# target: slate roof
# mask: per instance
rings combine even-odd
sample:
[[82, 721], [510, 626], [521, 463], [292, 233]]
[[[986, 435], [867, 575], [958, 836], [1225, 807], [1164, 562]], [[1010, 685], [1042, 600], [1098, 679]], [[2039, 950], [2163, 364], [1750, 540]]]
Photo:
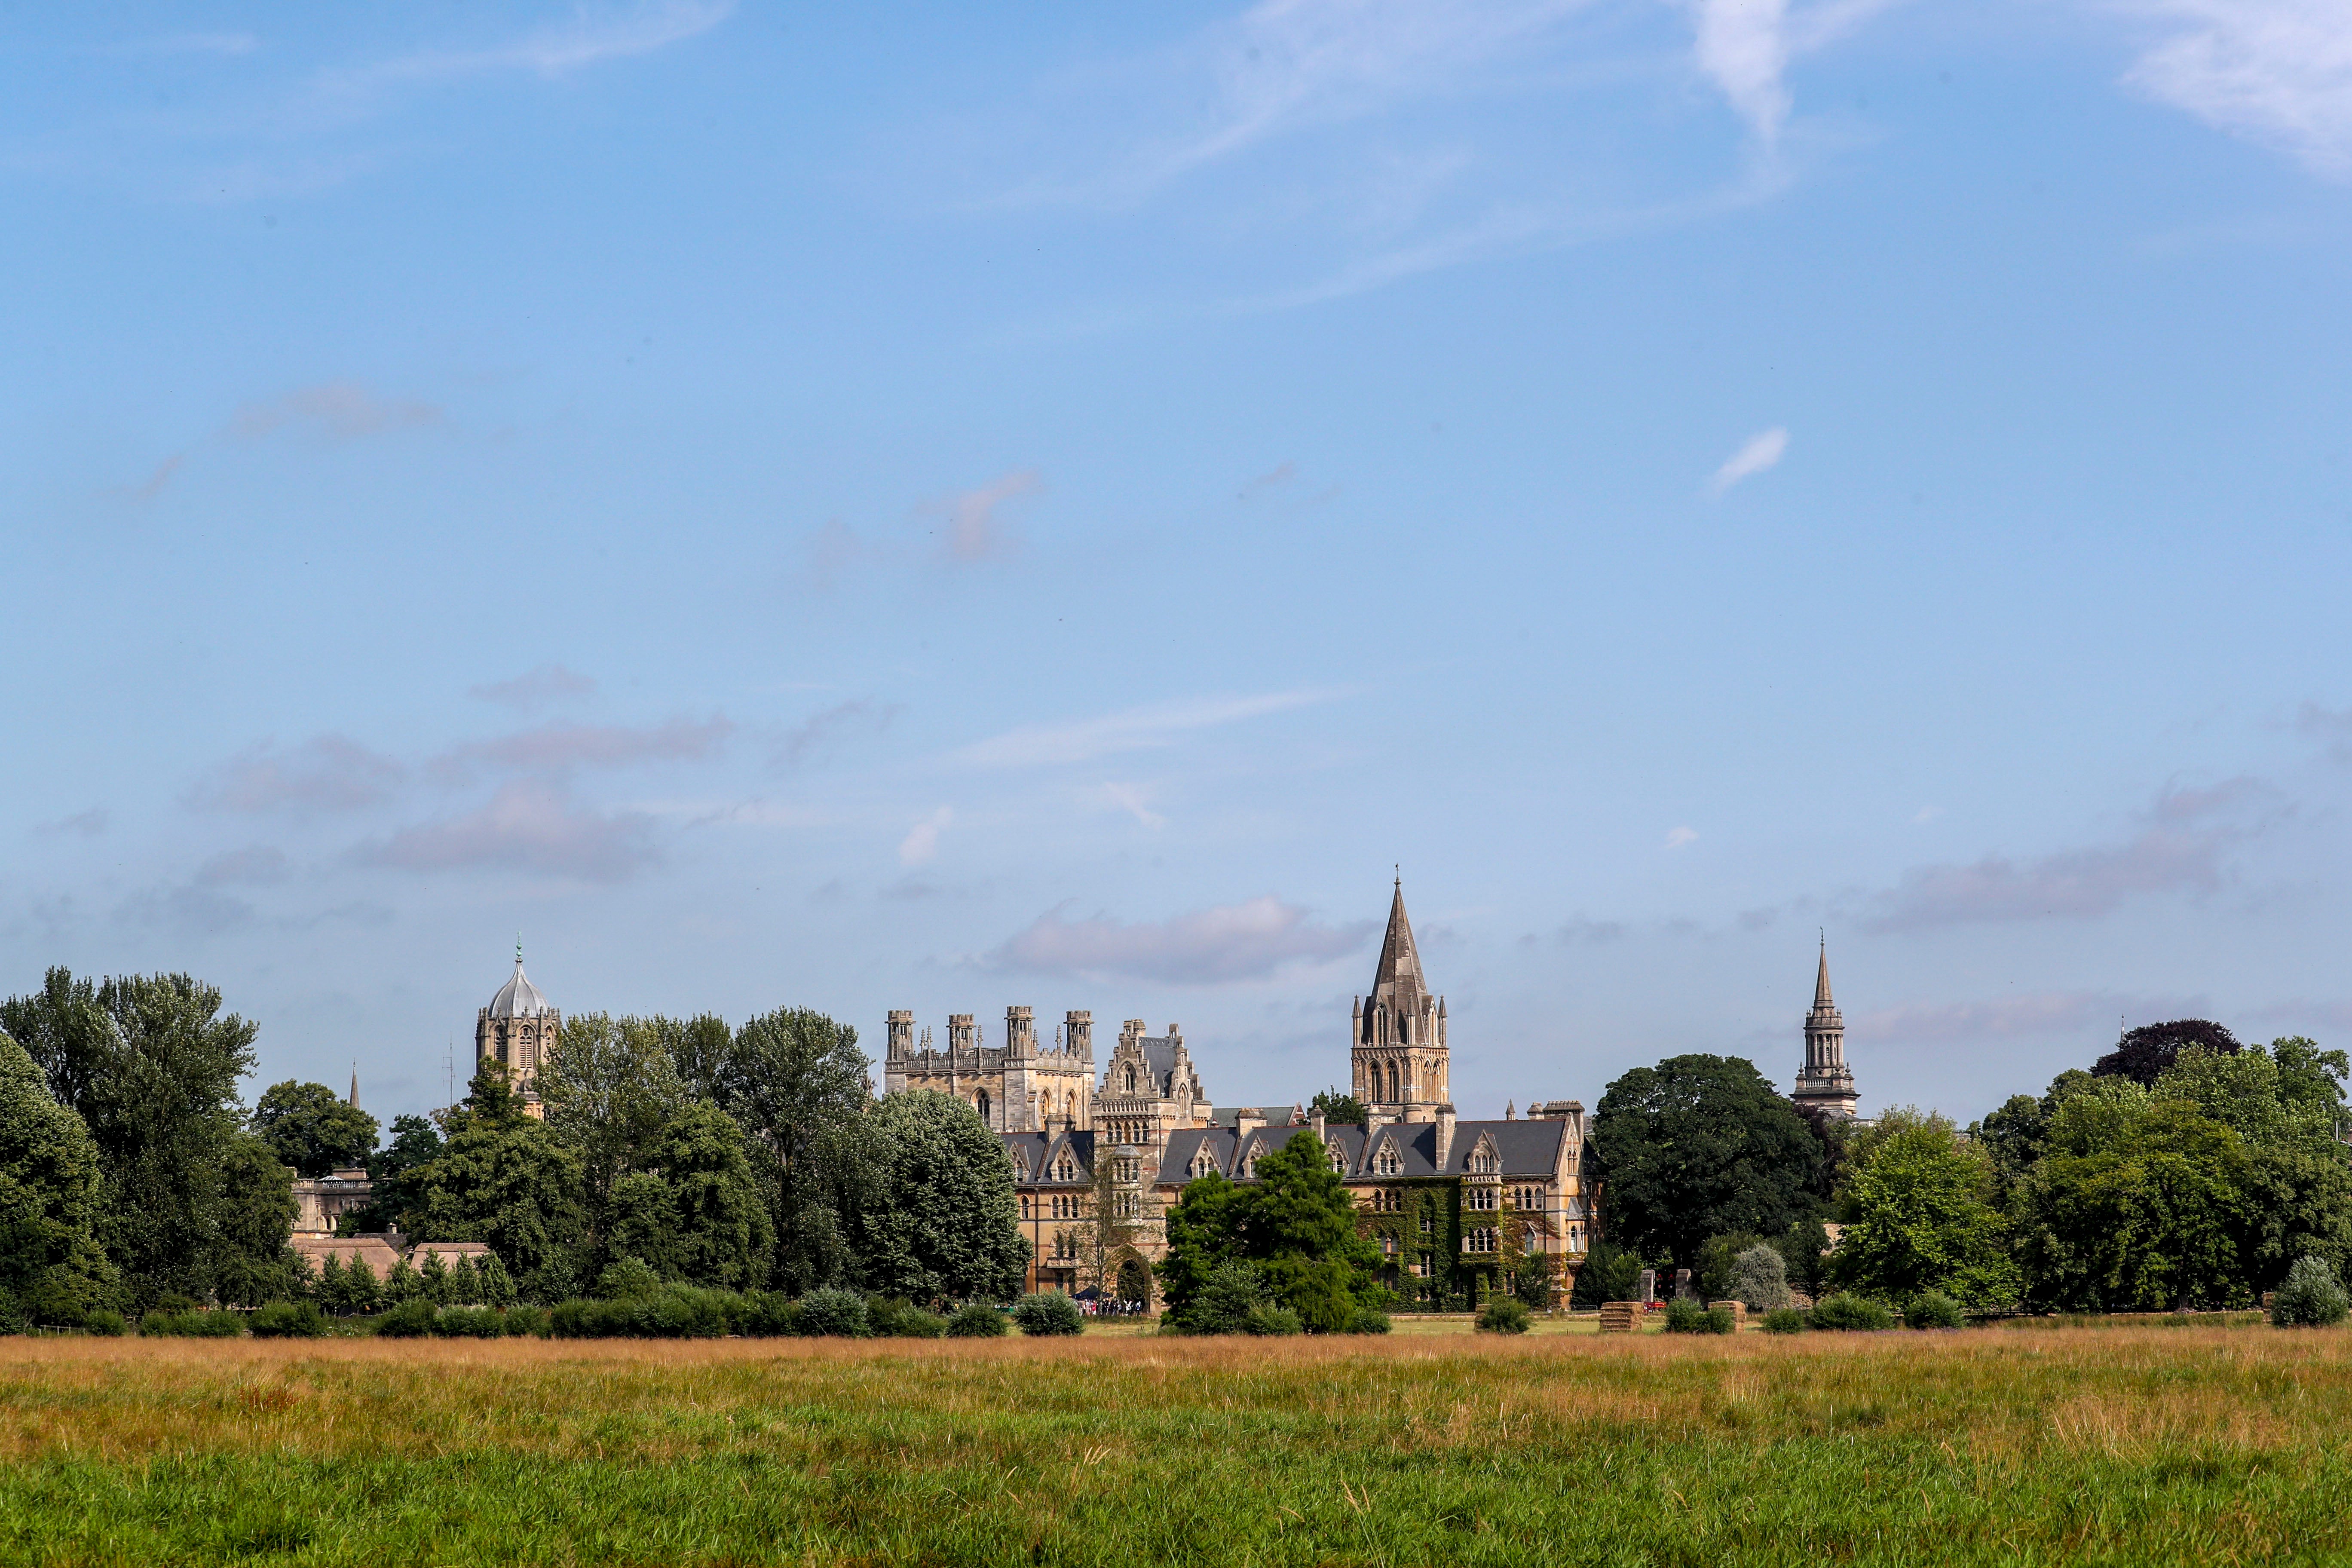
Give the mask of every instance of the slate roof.
[[[1384, 1146], [1394, 1146], [1401, 1159], [1396, 1179], [1460, 1174], [1483, 1140], [1492, 1139], [1504, 1178], [1549, 1178], [1557, 1168], [1570, 1126], [1563, 1120], [1456, 1121], [1444, 1170], [1437, 1165], [1435, 1123], [1401, 1123], [1381, 1126], [1371, 1133], [1369, 1152], [1365, 1130], [1355, 1125], [1328, 1125], [1324, 1141], [1345, 1153], [1349, 1179], [1370, 1176], [1369, 1155]], [[1157, 1178], [1160, 1184], [1180, 1184], [1190, 1180], [1196, 1157], [1205, 1151], [1220, 1173], [1231, 1177], [1253, 1152], [1261, 1156], [1280, 1148], [1305, 1128], [1284, 1125], [1255, 1129], [1242, 1138], [1229, 1126], [1179, 1130], [1170, 1134]]]
[[1089, 1131], [1064, 1131], [1053, 1132], [1021, 1132], [998, 1134], [1005, 1146], [1022, 1159], [1022, 1169], [1015, 1176], [1016, 1184], [1051, 1184], [1047, 1176], [1061, 1152], [1068, 1151], [1074, 1165], [1070, 1186], [1091, 1182], [1096, 1134]]

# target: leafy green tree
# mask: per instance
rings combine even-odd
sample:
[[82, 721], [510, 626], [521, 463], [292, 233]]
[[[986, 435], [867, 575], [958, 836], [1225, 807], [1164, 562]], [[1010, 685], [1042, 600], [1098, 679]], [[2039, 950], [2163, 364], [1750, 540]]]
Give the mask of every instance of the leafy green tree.
[[775, 1287], [796, 1295], [819, 1285], [846, 1282], [857, 1273], [848, 1218], [866, 1208], [880, 1169], [866, 1116], [871, 1102], [868, 1059], [856, 1047], [856, 1031], [810, 1009], [780, 1009], [749, 1020], [738, 1029], [711, 1077], [714, 1100], [746, 1131], [750, 1156], [771, 1215], [776, 1245], [771, 1278]]
[[2252, 1223], [2241, 1258], [2254, 1291], [2274, 1288], [2299, 1257], [2318, 1256], [2332, 1266], [2352, 1265], [2352, 1152], [2337, 1141], [2335, 1129], [2344, 1111], [2342, 1082], [2348, 1065], [2344, 1052], [2322, 1052], [2308, 1039], [2291, 1037], [2223, 1055], [2195, 1046], [2182, 1049], [2156, 1082], [2154, 1096], [2185, 1101], [2209, 1119], [2236, 1131], [2247, 1145], [2250, 1165], [2245, 1183], [2245, 1211]]
[[1638, 1288], [1642, 1262], [1639, 1256], [1606, 1239], [1593, 1241], [1576, 1274], [1570, 1295], [1570, 1306], [1579, 1309], [1596, 1309], [1611, 1301], [1633, 1300]]
[[655, 1146], [671, 1120], [685, 1109], [690, 1100], [664, 1033], [665, 1020], [591, 1013], [566, 1021], [559, 1047], [541, 1067], [539, 1083], [548, 1127], [579, 1155], [583, 1174], [583, 1197], [591, 1240], [604, 1242], [614, 1217], [611, 1212], [616, 1182], [656, 1166]]
[[186, 975], [124, 976], [92, 984], [58, 968], [48, 971], [41, 991], [0, 1003], [0, 1029], [17, 1040], [40, 1069], [54, 1100], [79, 1114], [98, 1153], [100, 1187], [95, 1228], [133, 1310], [142, 1310], [166, 1291], [201, 1299], [214, 1288], [213, 1269], [225, 1256], [220, 1231], [233, 1220], [224, 1185], [224, 1163], [242, 1131], [236, 1083], [254, 1068], [255, 1025], [221, 1010], [220, 992]]
[[1327, 1144], [1310, 1131], [1298, 1131], [1277, 1151], [1259, 1160], [1241, 1229], [1246, 1254], [1260, 1265], [1278, 1305], [1295, 1311], [1308, 1332], [1343, 1331], [1359, 1306], [1379, 1306], [1386, 1298], [1374, 1278], [1381, 1258], [1374, 1243], [1360, 1230], [1356, 1206], [1340, 1175], [1332, 1168]]
[[733, 1045], [733, 1035], [723, 1019], [709, 1013], [683, 1020], [662, 1017], [656, 1020], [663, 1039], [670, 1052], [677, 1076], [692, 1099], [715, 1101], [718, 1098], [717, 1082], [722, 1066]]
[[1796, 1221], [1787, 1231], [1772, 1238], [1770, 1245], [1783, 1257], [1786, 1279], [1791, 1287], [1817, 1299], [1826, 1294], [1829, 1284], [1828, 1265], [1830, 1240], [1824, 1222], [1817, 1215]]
[[245, 1132], [228, 1139], [218, 1158], [220, 1219], [213, 1230], [207, 1271], [219, 1299], [228, 1305], [256, 1307], [296, 1295], [302, 1263], [289, 1248], [298, 1206], [292, 1192], [293, 1173], [267, 1142]]
[[640, 1258], [667, 1277], [702, 1286], [735, 1289], [752, 1288], [766, 1279], [772, 1240], [771, 1223], [749, 1161], [741, 1130], [714, 1105], [698, 1104], [683, 1108], [665, 1127], [658, 1140], [646, 1152], [657, 1169], [625, 1174], [614, 1187], [608, 1245], [614, 1256]]
[[347, 1235], [403, 1231], [414, 1234], [424, 1210], [425, 1194], [419, 1174], [441, 1156], [445, 1146], [439, 1130], [425, 1117], [405, 1114], [394, 1118], [389, 1144], [370, 1163], [373, 1188], [370, 1203], [362, 1210], [346, 1214], [338, 1224], [339, 1232]]
[[414, 1234], [422, 1240], [475, 1240], [488, 1243], [520, 1276], [523, 1293], [538, 1300], [569, 1295], [584, 1235], [580, 1157], [542, 1122], [526, 1116], [500, 1063], [487, 1059], [478, 1066], [465, 1103], [446, 1115], [446, 1142], [437, 1158], [415, 1174], [423, 1197]]
[[2067, 1098], [2050, 1122], [2046, 1150], [2019, 1191], [2020, 1257], [2030, 1302], [2060, 1310], [2158, 1310], [2196, 1303], [2228, 1304], [2247, 1296], [2239, 1243], [2249, 1227], [2248, 1181], [2252, 1166], [2243, 1139], [2184, 1100], [2152, 1097], [2129, 1078], [2111, 1074], [2095, 1089]]
[[1188, 1184], [1167, 1216], [1168, 1250], [1159, 1270], [1170, 1314], [1179, 1326], [1197, 1331], [1222, 1331], [1206, 1327], [1213, 1280], [1233, 1280], [1230, 1265], [1244, 1265], [1269, 1292], [1275, 1306], [1293, 1313], [1308, 1331], [1342, 1331], [1360, 1307], [1378, 1307], [1386, 1298], [1375, 1277], [1380, 1257], [1371, 1240], [1360, 1234], [1354, 1202], [1329, 1163], [1327, 1146], [1310, 1131], [1298, 1131], [1278, 1150], [1258, 1161], [1255, 1184], [1241, 1186], [1213, 1172]]
[[1586, 1150], [1587, 1171], [1596, 1179], [1613, 1239], [1643, 1252], [1663, 1251], [1690, 1268], [1708, 1237], [1738, 1233], [1777, 1234], [1818, 1211], [1817, 1191], [1825, 1157], [1821, 1142], [1793, 1106], [1745, 1059], [1695, 1053], [1626, 1072], [1607, 1088], [1596, 1110]]
[[22, 1046], [0, 1033], [0, 1318], [24, 1317], [37, 1323], [76, 1324], [111, 1300], [118, 1280], [94, 1230], [100, 1186], [97, 1151], [79, 1114], [51, 1099], [42, 1075]]
[[887, 1095], [870, 1112], [872, 1143], [879, 1170], [875, 1201], [851, 1221], [864, 1286], [872, 1290], [923, 1302], [940, 1299], [1001, 1301], [1020, 1294], [1030, 1251], [1020, 1232], [1011, 1171], [1001, 1142], [969, 1104], [934, 1089]]
[[1350, 1094], [1339, 1091], [1335, 1086], [1318, 1092], [1308, 1106], [1310, 1111], [1320, 1112], [1328, 1124], [1363, 1126], [1367, 1121], [1367, 1109], [1361, 1100]]
[[1886, 1301], [1906, 1302], [1926, 1292], [1940, 1292], [1979, 1312], [2003, 1310], [2016, 1303], [2021, 1280], [2008, 1250], [2006, 1220], [1992, 1205], [1997, 1184], [1990, 1157], [1976, 1144], [1963, 1141], [1949, 1119], [1907, 1107], [1887, 1111], [1858, 1146], [1844, 1203], [1847, 1229], [1831, 1260], [1831, 1276], [1844, 1289]]
[[324, 1175], [334, 1170], [362, 1167], [375, 1149], [380, 1126], [374, 1117], [340, 1099], [327, 1085], [289, 1080], [273, 1086], [259, 1097], [250, 1119], [251, 1130], [276, 1152], [277, 1159], [308, 1179]]
[[2090, 1070], [2095, 1077], [2120, 1077], [2150, 1089], [2184, 1050], [2200, 1049], [2212, 1055], [2233, 1055], [2242, 1048], [2230, 1030], [2219, 1024], [2200, 1019], [2182, 1019], [2135, 1027], [2122, 1035], [2115, 1050], [2098, 1058]]

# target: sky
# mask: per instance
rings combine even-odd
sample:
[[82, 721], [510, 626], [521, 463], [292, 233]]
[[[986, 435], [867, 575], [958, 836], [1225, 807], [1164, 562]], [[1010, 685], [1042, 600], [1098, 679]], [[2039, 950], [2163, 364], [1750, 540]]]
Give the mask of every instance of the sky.
[[994, 1044], [1008, 1005], [1180, 1025], [1215, 1101], [1285, 1105], [1348, 1079], [1347, 1026], [1400, 876], [1433, 987], [1446, 994], [1461, 1114], [1601, 1093], [1624, 1069], [1694, 1050], [1746, 1056], [1787, 1087], [1824, 939], [1865, 1112], [1911, 1102], [1969, 1119], [2109, 1048], [2120, 1026], [2183, 1016], [2352, 1046], [2352, 647], [2343, 622], [2352, 565], [2352, 0], [1278, 0], [1215, 5], [674, 4], [16, 7], [0, 25], [0, 994], [34, 989], [45, 972], [196, 973], [259, 1026], [257, 1079], [325, 1080], [383, 1117], [443, 1104], [520, 940], [533, 980], [568, 1014], [824, 1009], [878, 1051], [887, 1010], [976, 1014]]

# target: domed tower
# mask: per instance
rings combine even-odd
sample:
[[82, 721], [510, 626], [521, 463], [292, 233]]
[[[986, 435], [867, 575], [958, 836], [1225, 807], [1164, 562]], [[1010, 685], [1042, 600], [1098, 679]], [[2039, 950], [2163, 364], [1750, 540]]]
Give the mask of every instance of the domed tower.
[[1370, 1002], [1359, 997], [1352, 1016], [1351, 1082], [1354, 1097], [1388, 1121], [1434, 1121], [1441, 1109], [1451, 1111], [1448, 1073], [1447, 1015], [1444, 998], [1432, 994], [1424, 978], [1398, 881]]
[[518, 942], [513, 974], [478, 1016], [476, 1041], [478, 1063], [493, 1058], [506, 1068], [509, 1082], [521, 1099], [526, 1115], [540, 1119], [544, 1113], [537, 1086], [539, 1068], [554, 1051], [561, 1033], [561, 1015], [525, 975], [520, 947]]
[[1858, 1099], [1853, 1075], [1844, 1059], [1843, 1045], [1843, 1026], [1841, 1014], [1833, 1003], [1827, 969], [1824, 937], [1820, 957], [1815, 998], [1804, 1024], [1805, 1058], [1791, 1098], [1802, 1109], [1817, 1109], [1837, 1117], [1851, 1119], [1858, 1114]]

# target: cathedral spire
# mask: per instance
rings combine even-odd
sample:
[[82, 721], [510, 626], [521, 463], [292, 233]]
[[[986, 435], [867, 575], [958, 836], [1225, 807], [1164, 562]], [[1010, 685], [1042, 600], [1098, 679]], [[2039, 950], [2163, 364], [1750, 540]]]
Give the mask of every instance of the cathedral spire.
[[1825, 931], [1822, 938], [1814, 1005], [1818, 1008], [1832, 1005], [1831, 984], [1826, 963]]
[[1400, 877], [1396, 883], [1375, 982], [1373, 1002], [1418, 1010], [1420, 999], [1428, 990], [1402, 898]]

